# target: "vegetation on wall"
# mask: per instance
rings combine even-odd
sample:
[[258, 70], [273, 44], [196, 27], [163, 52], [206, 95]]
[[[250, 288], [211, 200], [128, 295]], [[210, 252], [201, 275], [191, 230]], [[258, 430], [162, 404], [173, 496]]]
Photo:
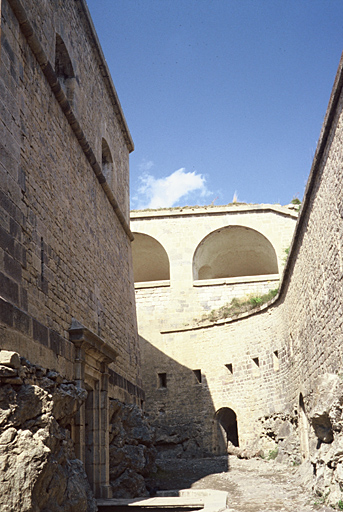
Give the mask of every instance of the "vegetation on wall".
[[200, 320], [198, 319], [194, 320], [198, 323], [211, 322], [215, 322], [226, 318], [233, 317], [245, 312], [251, 311], [259, 307], [273, 299], [277, 295], [279, 288], [271, 289], [267, 293], [259, 295], [255, 295], [251, 294], [247, 296], [240, 298], [233, 298], [230, 303], [226, 304], [218, 309], [214, 310], [207, 314], [204, 314]]

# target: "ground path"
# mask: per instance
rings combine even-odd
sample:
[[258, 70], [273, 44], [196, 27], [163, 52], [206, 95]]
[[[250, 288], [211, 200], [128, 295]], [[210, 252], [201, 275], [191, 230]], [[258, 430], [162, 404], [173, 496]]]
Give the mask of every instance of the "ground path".
[[315, 498], [311, 492], [301, 487], [299, 481], [298, 468], [259, 459], [241, 460], [230, 456], [230, 468], [228, 472], [209, 475], [194, 483], [191, 488], [209, 488], [227, 491], [230, 495], [228, 512], [333, 512], [333, 509], [320, 503], [320, 498]]

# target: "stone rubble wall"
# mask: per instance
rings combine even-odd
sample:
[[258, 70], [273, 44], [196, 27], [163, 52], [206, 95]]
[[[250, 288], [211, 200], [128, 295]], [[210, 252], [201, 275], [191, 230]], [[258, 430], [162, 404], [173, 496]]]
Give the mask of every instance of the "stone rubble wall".
[[17, 510], [23, 512], [95, 512], [97, 508], [82, 463], [75, 456], [70, 430], [74, 415], [86, 398], [87, 392], [83, 389], [77, 388], [74, 383], [66, 380], [58, 373], [30, 363], [27, 359], [19, 357], [18, 353], [1, 350], [0, 355], [0, 506], [1, 512], [10, 512]]
[[328, 505], [335, 506], [342, 499], [343, 485], [343, 384], [342, 377], [335, 374], [326, 373], [318, 377], [315, 382], [312, 391], [305, 399], [306, 412], [309, 423], [309, 461], [307, 461], [307, 471], [303, 471], [305, 478], [318, 496], [322, 497]]
[[118, 400], [111, 400], [109, 413], [110, 417], [110, 482], [114, 498], [133, 498], [141, 496], [149, 496], [149, 491], [146, 485], [146, 478], [155, 471], [155, 464], [156, 450], [154, 445], [155, 439], [155, 431], [149, 424], [141, 409], [134, 405], [126, 405]]

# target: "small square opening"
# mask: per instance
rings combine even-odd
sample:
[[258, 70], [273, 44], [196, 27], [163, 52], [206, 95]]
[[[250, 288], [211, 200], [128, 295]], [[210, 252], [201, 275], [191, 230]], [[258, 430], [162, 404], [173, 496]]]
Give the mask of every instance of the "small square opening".
[[230, 374], [233, 374], [233, 367], [232, 363], [227, 363], [229, 364], [225, 364], [225, 365], [228, 370]]
[[279, 355], [278, 351], [274, 351], [273, 356], [273, 365], [274, 371], [279, 371], [280, 367], [279, 359]]
[[200, 383], [202, 382], [202, 378], [201, 371], [200, 369], [195, 369], [197, 370], [193, 370], [193, 372], [196, 377], [198, 382]]
[[167, 389], [167, 374], [165, 373], [158, 373], [158, 382], [159, 388], [165, 389], [166, 387]]

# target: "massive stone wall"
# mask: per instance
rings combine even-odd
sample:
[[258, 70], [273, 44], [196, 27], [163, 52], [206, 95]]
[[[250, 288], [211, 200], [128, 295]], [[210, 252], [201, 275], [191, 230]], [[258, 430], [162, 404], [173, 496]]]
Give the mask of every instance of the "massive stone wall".
[[342, 140], [343, 134], [342, 62], [339, 68], [311, 172], [305, 195], [302, 214], [295, 234], [292, 251], [282, 292], [285, 298], [285, 316], [289, 331], [288, 336], [291, 355], [294, 366], [292, 377], [294, 385], [294, 399], [301, 392], [307, 395], [313, 387], [315, 379], [324, 372], [340, 373], [342, 368], [342, 297], [341, 288], [343, 267], [342, 260], [343, 227], [342, 212], [342, 165], [343, 159]]
[[[130, 251], [130, 235], [127, 227], [128, 215], [128, 155], [132, 147], [119, 106], [114, 104], [114, 92], [101, 74], [101, 56], [84, 3], [23, 2], [24, 12], [49, 63], [55, 68], [56, 34], [62, 37], [75, 74], [71, 108], [64, 107], [67, 113], [72, 111], [88, 145], [73, 132], [72, 121], [62, 109], [44, 72], [37, 57], [28, 43], [9, 2], [3, 1], [2, 6], [1, 93], [2, 108], [1, 125], [1, 265], [2, 297], [15, 307], [14, 334], [5, 331], [18, 352], [44, 365], [58, 367], [70, 375], [74, 356], [68, 333], [73, 317], [91, 331], [96, 333], [118, 352], [114, 370], [134, 384], [139, 384], [138, 365], [138, 352]], [[113, 161], [110, 192], [99, 183], [94, 167], [102, 165], [102, 138], [108, 143]], [[113, 195], [117, 201], [117, 209], [110, 203]]]
[[87, 391], [87, 397], [71, 421], [70, 430], [77, 458], [83, 462], [92, 489], [97, 497], [109, 497], [111, 493], [109, 474], [109, 398], [140, 405], [144, 395], [141, 384], [131, 253], [132, 234], [129, 228], [129, 154], [133, 149], [133, 144], [85, 3], [81, 0], [53, 1], [1, 0], [0, 99], [0, 288], [0, 349], [9, 349], [48, 371], [56, 371]]

